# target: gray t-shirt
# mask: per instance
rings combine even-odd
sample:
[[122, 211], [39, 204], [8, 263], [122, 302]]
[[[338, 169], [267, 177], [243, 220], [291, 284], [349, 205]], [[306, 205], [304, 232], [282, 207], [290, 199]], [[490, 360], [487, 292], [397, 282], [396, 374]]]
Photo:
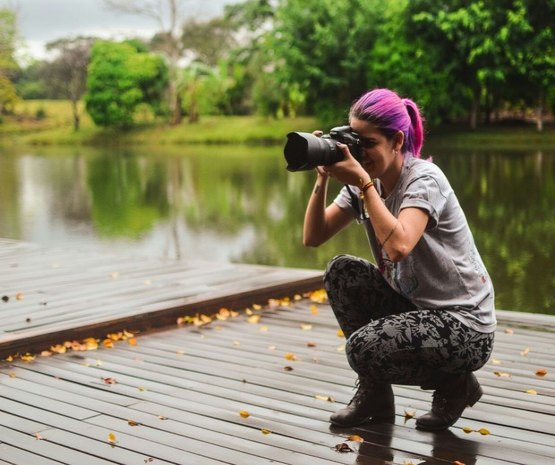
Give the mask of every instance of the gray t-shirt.
[[[423, 235], [409, 255], [396, 264], [390, 260], [377, 241], [370, 219], [359, 221], [364, 225], [376, 263], [385, 278], [392, 288], [415, 304], [417, 308], [444, 310], [449, 312], [466, 325], [480, 332], [488, 333], [495, 331], [494, 289], [490, 278], [476, 247], [464, 213], [453, 190], [443, 172], [434, 163], [411, 157], [406, 157], [400, 177], [394, 189], [384, 201], [389, 211], [397, 218], [402, 208], [415, 207], [425, 210], [429, 216], [428, 223]], [[352, 198], [345, 186], [334, 201], [340, 208], [349, 210], [357, 217]], [[359, 188], [350, 186], [352, 192], [358, 197]], [[376, 180], [376, 188], [381, 195], [380, 181]]]

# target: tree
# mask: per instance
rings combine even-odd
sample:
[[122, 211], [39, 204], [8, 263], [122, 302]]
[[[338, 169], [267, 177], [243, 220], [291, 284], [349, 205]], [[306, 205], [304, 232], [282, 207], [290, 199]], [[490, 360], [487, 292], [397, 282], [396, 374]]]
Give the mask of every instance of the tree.
[[180, 96], [181, 74], [179, 68], [179, 61], [183, 53], [181, 38], [179, 30], [184, 20], [184, 13], [182, 12], [183, 0], [104, 0], [111, 8], [125, 12], [145, 16], [154, 20], [160, 29], [155, 42], [167, 60], [169, 105], [172, 124], [179, 124], [182, 118]]
[[80, 117], [78, 109], [78, 103], [86, 90], [87, 68], [90, 56], [90, 50], [95, 39], [88, 37], [78, 37], [73, 39], [63, 39], [47, 44], [46, 49], [58, 51], [58, 55], [50, 65], [45, 68], [46, 73], [45, 80], [54, 91], [62, 95], [70, 100], [72, 107], [74, 126], [74, 130], [79, 130], [80, 122]]
[[18, 68], [14, 58], [16, 35], [16, 15], [12, 10], [6, 9], [0, 9], [0, 114], [13, 110], [13, 107], [18, 99], [17, 93], [11, 79], [13, 74]]
[[156, 109], [167, 81], [166, 67], [162, 59], [154, 54], [139, 51], [136, 46], [129, 42], [120, 43], [105, 41], [97, 41], [92, 48], [87, 82], [86, 107], [95, 124], [106, 127], [112, 126], [126, 128], [132, 125], [134, 112], [138, 104], [143, 103], [149, 104]]

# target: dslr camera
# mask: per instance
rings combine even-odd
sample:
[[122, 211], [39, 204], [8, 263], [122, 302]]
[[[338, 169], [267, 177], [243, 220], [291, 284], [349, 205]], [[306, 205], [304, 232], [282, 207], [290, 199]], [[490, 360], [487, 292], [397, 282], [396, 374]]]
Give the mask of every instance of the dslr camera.
[[358, 136], [349, 126], [341, 126], [332, 128], [328, 134], [318, 137], [310, 133], [300, 132], [291, 132], [287, 134], [287, 141], [284, 149], [284, 153], [287, 163], [287, 170], [292, 172], [310, 170], [318, 166], [324, 166], [331, 165], [343, 159], [343, 154], [338, 147], [339, 143], [347, 145], [354, 158], [360, 161], [362, 156], [362, 150]]

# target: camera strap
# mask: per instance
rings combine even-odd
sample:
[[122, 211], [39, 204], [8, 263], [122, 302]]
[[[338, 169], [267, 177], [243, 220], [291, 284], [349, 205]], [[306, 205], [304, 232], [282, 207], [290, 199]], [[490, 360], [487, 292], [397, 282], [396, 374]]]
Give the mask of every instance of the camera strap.
[[351, 204], [357, 215], [357, 221], [362, 222], [369, 218], [366, 212], [363, 203], [358, 196], [354, 194], [349, 185], [346, 184], [345, 186], [351, 198]]

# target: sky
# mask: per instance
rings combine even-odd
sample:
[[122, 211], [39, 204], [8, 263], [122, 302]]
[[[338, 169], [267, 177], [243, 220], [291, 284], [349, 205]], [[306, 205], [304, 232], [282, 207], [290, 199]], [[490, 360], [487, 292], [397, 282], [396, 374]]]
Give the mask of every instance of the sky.
[[[22, 41], [18, 53], [19, 61], [25, 61], [31, 57], [38, 58], [48, 57], [43, 45], [60, 38], [82, 35], [90, 35], [106, 38], [112, 38], [116, 39], [131, 35], [149, 37], [156, 31], [156, 24], [153, 19], [119, 12], [109, 9], [103, 0], [0, 0], [0, 7], [8, 6], [16, 10], [18, 18], [18, 28]], [[183, 0], [187, 17], [204, 20], [222, 13], [225, 4], [237, 3], [241, 0]]]

